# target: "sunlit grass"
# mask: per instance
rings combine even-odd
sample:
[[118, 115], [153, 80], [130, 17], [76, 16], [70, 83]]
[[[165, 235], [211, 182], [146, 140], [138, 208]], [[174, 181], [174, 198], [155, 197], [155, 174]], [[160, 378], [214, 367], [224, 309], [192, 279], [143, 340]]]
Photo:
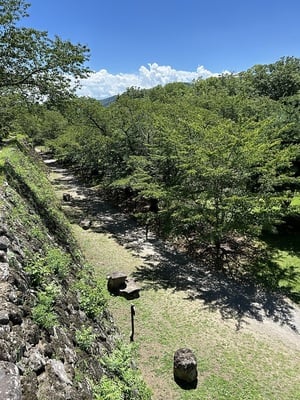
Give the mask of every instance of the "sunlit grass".
[[[234, 320], [223, 320], [218, 312], [212, 312], [197, 300], [191, 301], [187, 299], [187, 293], [154, 287], [142, 290], [140, 298], [129, 302], [121, 297], [111, 296], [109, 302], [111, 312], [124, 337], [125, 342], [129, 340], [131, 330], [130, 317], [130, 307], [132, 302], [135, 304], [135, 341], [139, 347], [139, 357], [138, 364], [147, 383], [154, 392], [153, 399], [192, 400], [196, 399], [217, 400], [229, 399], [234, 400], [272, 400], [295, 400], [299, 398], [300, 384], [298, 373], [300, 369], [300, 352], [285, 345], [282, 341], [267, 337], [257, 336], [246, 328], [236, 332]], [[95, 266], [96, 273], [102, 276], [114, 270], [120, 270], [128, 274], [134, 272], [136, 267], [141, 264], [141, 260], [134, 256], [111, 237], [82, 229], [74, 225], [74, 232], [88, 261]], [[196, 389], [185, 391], [173, 381], [173, 354], [179, 347], [189, 347], [194, 351], [198, 361], [198, 384]], [[285, 254], [280, 254], [287, 264], [292, 261]]]
[[112, 238], [107, 235], [101, 233], [97, 233], [90, 230], [85, 231], [80, 227], [77, 224], [72, 225], [75, 236], [80, 244], [80, 246], [88, 256], [88, 260], [91, 265], [95, 266], [98, 274], [105, 276], [116, 271], [121, 271], [129, 274], [137, 266], [142, 262], [138, 258], [133, 256], [131, 253], [121, 246]]
[[297, 301], [300, 300], [300, 247], [299, 234], [296, 232], [292, 233], [270, 234], [264, 236], [264, 240], [271, 250], [272, 257], [272, 261], [277, 267], [276, 273], [279, 278], [278, 285], [279, 288], [285, 288], [292, 298]]
[[290, 274], [290, 279], [283, 279], [279, 281], [279, 287], [288, 287], [292, 293], [300, 295], [300, 259], [299, 255], [292, 255], [289, 251], [283, 250], [279, 250], [276, 254], [275, 260], [280, 268], [285, 271], [290, 271], [289, 276]]
[[291, 206], [295, 206], [300, 207], [300, 194], [296, 194], [293, 198], [291, 202]]
[[3, 170], [5, 163], [6, 159], [8, 159], [14, 150], [11, 146], [5, 146], [0, 148], [0, 184], [4, 183], [3, 182], [4, 176]]

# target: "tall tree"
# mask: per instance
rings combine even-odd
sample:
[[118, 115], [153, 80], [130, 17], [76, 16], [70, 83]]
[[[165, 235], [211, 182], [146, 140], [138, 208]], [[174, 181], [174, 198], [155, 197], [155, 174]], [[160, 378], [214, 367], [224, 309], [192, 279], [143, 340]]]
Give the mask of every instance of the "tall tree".
[[0, 88], [1, 94], [9, 92], [20, 92], [28, 97], [56, 98], [60, 96], [70, 95], [75, 89], [79, 78], [85, 77], [89, 70], [83, 65], [88, 58], [89, 51], [86, 46], [79, 44], [74, 45], [69, 41], [65, 41], [56, 35], [53, 39], [49, 37], [47, 32], [25, 27], [21, 27], [19, 20], [27, 16], [27, 12], [29, 4], [22, 0], [0, 0]]
[[182, 233], [195, 239], [196, 243], [212, 243], [216, 250], [216, 261], [220, 262], [220, 247], [222, 242], [235, 233], [257, 235], [266, 224], [274, 222], [280, 215], [282, 204], [282, 194], [276, 192], [275, 188], [284, 178], [282, 170], [290, 163], [295, 154], [292, 148], [282, 149], [278, 136], [274, 132], [273, 121], [266, 121], [256, 124], [250, 123], [240, 126], [220, 120], [218, 126], [199, 131], [199, 139], [197, 143], [186, 145], [186, 152], [182, 152], [181, 169], [183, 173], [183, 178], [179, 186], [175, 187], [171, 194], [173, 198], [170, 204], [171, 217], [175, 235]]

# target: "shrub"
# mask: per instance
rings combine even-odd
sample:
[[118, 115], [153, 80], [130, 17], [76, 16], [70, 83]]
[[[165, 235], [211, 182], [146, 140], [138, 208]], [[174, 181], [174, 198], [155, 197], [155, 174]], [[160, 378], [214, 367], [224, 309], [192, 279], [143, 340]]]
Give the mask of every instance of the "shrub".
[[34, 259], [34, 260], [25, 267], [25, 271], [29, 274], [32, 281], [33, 285], [37, 287], [42, 286], [42, 285], [47, 279], [50, 275], [51, 271], [49, 267], [45, 262], [45, 258], [44, 258], [39, 255]]
[[94, 386], [92, 387], [94, 388], [95, 400], [122, 400], [124, 399], [122, 387], [120, 381], [112, 379], [109, 379], [107, 376], [103, 376], [100, 385]]
[[99, 390], [100, 400], [102, 395], [104, 399], [112, 399], [113, 392], [109, 393], [109, 389], [113, 391], [116, 387], [122, 390], [123, 396], [119, 399], [130, 400], [151, 400], [151, 392], [143, 380], [139, 370], [133, 367], [133, 358], [135, 351], [135, 347], [132, 345], [126, 345], [119, 343], [116, 349], [110, 354], [102, 358], [101, 362], [105, 370], [107, 377], [112, 377], [109, 384], [108, 382], [108, 378], [102, 379], [98, 389]]
[[53, 284], [50, 284], [46, 286], [44, 291], [38, 292], [37, 297], [37, 304], [33, 307], [32, 312], [32, 317], [35, 322], [42, 327], [48, 329], [58, 324], [57, 316], [53, 310], [53, 306], [57, 297], [59, 293], [58, 287]]
[[107, 304], [107, 299], [104, 293], [104, 281], [101, 279], [94, 280], [91, 276], [81, 277], [81, 279], [76, 283], [75, 287], [78, 292], [79, 296], [79, 304], [81, 309], [86, 313], [88, 317], [95, 319], [101, 315]]
[[46, 255], [43, 257], [39, 255], [30, 263], [29, 263], [25, 269], [30, 276], [33, 283], [36, 287], [41, 286], [46, 283], [48, 278], [55, 275], [62, 279], [66, 277], [69, 271], [71, 263], [71, 259], [70, 255], [64, 252], [60, 249], [55, 247], [51, 247], [46, 251]]
[[75, 334], [75, 338], [78, 345], [81, 350], [88, 351], [90, 348], [95, 338], [95, 334], [93, 334], [93, 330], [92, 327], [88, 327], [84, 326], [79, 330], [76, 330]]
[[71, 263], [71, 259], [70, 255], [64, 252], [58, 248], [50, 248], [47, 252], [45, 259], [46, 264], [48, 265], [51, 271], [59, 277], [63, 279], [64, 278], [68, 275], [70, 268]]

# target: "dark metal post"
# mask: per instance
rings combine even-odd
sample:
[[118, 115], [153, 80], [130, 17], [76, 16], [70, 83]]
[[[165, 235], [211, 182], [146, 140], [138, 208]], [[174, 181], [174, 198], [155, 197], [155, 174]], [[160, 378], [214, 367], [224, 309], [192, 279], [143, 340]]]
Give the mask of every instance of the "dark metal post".
[[135, 307], [132, 303], [131, 308], [131, 331], [130, 342], [133, 342], [134, 340], [134, 321], [135, 311]]

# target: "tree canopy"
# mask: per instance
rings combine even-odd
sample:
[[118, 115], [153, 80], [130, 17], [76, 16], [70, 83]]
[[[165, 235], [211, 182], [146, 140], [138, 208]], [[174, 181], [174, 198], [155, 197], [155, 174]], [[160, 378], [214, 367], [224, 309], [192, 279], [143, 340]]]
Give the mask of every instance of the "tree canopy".
[[293, 57], [285, 57], [270, 65], [257, 65], [239, 74], [227, 74], [191, 83], [174, 83], [149, 89], [130, 88], [106, 108], [96, 99], [75, 97], [76, 81], [88, 73], [85, 63], [89, 53], [85, 46], [65, 41], [58, 37], [50, 38], [47, 33], [20, 26], [20, 22], [27, 14], [29, 4], [22, 0], [0, 0], [0, 117], [1, 138], [12, 132], [26, 134], [34, 144], [47, 144], [62, 162], [71, 164], [85, 180], [97, 185], [114, 200], [132, 211], [140, 221], [167, 238], [193, 244], [194, 248], [211, 245], [216, 251], [217, 261], [220, 256], [220, 246], [231, 238], [244, 235], [257, 236], [262, 230], [279, 222], [286, 215], [292, 192], [299, 190], [300, 160], [299, 140], [300, 60]]
[[[294, 132], [298, 131], [298, 116], [291, 102], [295, 95], [293, 90], [283, 99], [257, 92], [251, 69], [239, 75], [227, 75], [197, 81], [192, 84], [175, 83], [146, 90], [131, 88], [107, 108], [91, 99], [82, 99], [78, 114], [78, 100], [74, 100], [63, 112], [65, 118], [72, 114], [73, 130], [67, 130], [50, 144], [60, 158], [75, 165], [84, 178], [100, 185], [120, 202], [124, 200], [133, 207], [133, 211], [138, 218], [160, 234], [173, 239], [193, 242], [193, 246], [213, 245], [218, 253], [220, 246], [232, 236], [241, 235], [255, 236], [268, 226], [280, 221], [285, 211], [286, 200], [297, 187], [297, 162], [299, 142]], [[271, 71], [277, 74], [277, 68], [267, 67]], [[298, 65], [295, 59], [292, 65]]]
[[79, 78], [85, 77], [89, 69], [84, 66], [85, 61], [88, 59], [89, 51], [86, 46], [79, 44], [74, 45], [69, 41], [64, 41], [58, 36], [50, 38], [47, 32], [20, 26], [20, 19], [26, 17], [29, 4], [22, 0], [0, 0], [0, 90], [2, 94], [16, 92], [22, 93], [28, 97], [37, 98], [55, 98], [68, 95], [74, 91]]

